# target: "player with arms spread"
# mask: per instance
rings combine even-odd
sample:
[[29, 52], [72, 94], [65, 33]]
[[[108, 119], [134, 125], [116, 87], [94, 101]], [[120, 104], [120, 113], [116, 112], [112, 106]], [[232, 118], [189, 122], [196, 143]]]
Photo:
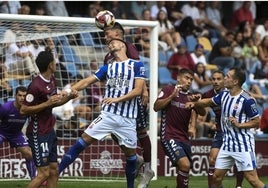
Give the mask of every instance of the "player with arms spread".
[[23, 159], [24, 157], [26, 161], [26, 167], [28, 171], [30, 178], [33, 179], [36, 175], [36, 168], [32, 157], [32, 153], [27, 141], [26, 137], [22, 134], [22, 129], [28, 117], [20, 114], [20, 109], [23, 102], [25, 98], [27, 92], [27, 88], [22, 86], [18, 86], [16, 89], [15, 96], [15, 100], [9, 101], [0, 106], [0, 144], [1, 144], [5, 141], [9, 142], [11, 147], [15, 147], [22, 155]]
[[56, 81], [53, 75], [56, 69], [55, 59], [51, 51], [47, 49], [47, 51], [43, 51], [39, 53], [36, 59], [36, 63], [38, 68], [40, 72], [40, 75], [34, 78], [28, 88], [26, 99], [21, 107], [20, 112], [21, 114], [30, 116], [26, 134], [29, 140], [29, 144], [32, 150], [33, 156], [38, 173], [36, 177], [29, 183], [28, 188], [38, 188], [43, 182], [47, 180], [47, 187], [52, 188], [57, 187], [58, 174], [57, 151], [57, 138], [54, 129], [56, 119], [52, 113], [52, 108], [63, 104], [67, 102], [71, 99], [77, 97], [77, 92], [70, 93], [67, 97], [57, 93]]
[[126, 54], [127, 48], [125, 42], [116, 38], [109, 41], [108, 46], [109, 50], [116, 59], [112, 62], [101, 67], [95, 74], [83, 79], [72, 86], [71, 90], [81, 90], [94, 83], [101, 80], [107, 80], [106, 85], [104, 98], [102, 102], [102, 107], [101, 114], [94, 120], [91, 123], [79, 139], [67, 152], [63, 157], [58, 169], [61, 172], [74, 161], [81, 152], [89, 145], [98, 140], [100, 140], [113, 133], [117, 137], [118, 141], [126, 156], [126, 167], [125, 171], [127, 180], [127, 188], [134, 188], [134, 183], [136, 167], [136, 163], [137, 155], [136, 157], [137, 137], [136, 127], [137, 109], [137, 96], [140, 96], [142, 91], [142, 87], [145, 81], [144, 80], [145, 71], [143, 63], [128, 58]]

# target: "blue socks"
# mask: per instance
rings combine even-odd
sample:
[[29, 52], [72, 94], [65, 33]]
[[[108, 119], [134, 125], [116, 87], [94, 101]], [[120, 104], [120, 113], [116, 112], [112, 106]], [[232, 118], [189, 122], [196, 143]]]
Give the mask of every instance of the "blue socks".
[[77, 141], [68, 151], [63, 157], [59, 165], [59, 174], [75, 160], [78, 156], [88, 145], [82, 138], [79, 138]]
[[126, 168], [125, 170], [127, 182], [127, 188], [134, 188], [134, 184], [136, 169], [136, 162], [137, 158], [136, 154], [131, 156], [130, 156], [126, 158]]

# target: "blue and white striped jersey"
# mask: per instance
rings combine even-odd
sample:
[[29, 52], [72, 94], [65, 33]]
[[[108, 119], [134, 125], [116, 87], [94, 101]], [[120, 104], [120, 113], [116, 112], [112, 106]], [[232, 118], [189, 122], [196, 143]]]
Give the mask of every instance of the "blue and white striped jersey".
[[241, 123], [248, 122], [249, 120], [259, 116], [259, 112], [258, 112], [255, 100], [245, 91], [243, 90], [239, 95], [235, 96], [231, 96], [228, 90], [225, 90], [220, 93], [212, 98], [215, 104], [221, 105], [221, 124], [222, 130], [224, 134], [222, 149], [233, 152], [240, 152], [247, 151], [255, 152], [255, 142], [253, 132], [249, 129], [238, 128], [232, 125], [233, 124], [229, 121], [229, 117], [235, 117], [238, 122]]
[[[102, 66], [95, 74], [96, 78], [100, 80], [107, 80], [106, 85], [105, 94], [104, 98], [117, 98], [127, 94], [134, 88], [135, 84], [135, 79], [140, 78], [145, 79], [145, 70], [143, 62], [133, 60], [129, 59], [122, 62], [115, 62]], [[105, 104], [102, 104], [102, 110], [119, 115], [130, 118], [136, 118], [138, 109], [137, 104], [137, 98], [130, 99], [132, 100], [117, 103], [113, 103], [109, 105]]]

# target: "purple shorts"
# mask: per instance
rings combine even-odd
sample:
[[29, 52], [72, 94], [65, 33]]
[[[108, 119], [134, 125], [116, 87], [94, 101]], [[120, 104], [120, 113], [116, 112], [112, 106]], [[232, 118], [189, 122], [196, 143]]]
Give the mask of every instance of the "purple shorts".
[[6, 135], [2, 133], [0, 133], [0, 143], [1, 145], [4, 141], [8, 141], [10, 145], [10, 147], [16, 148], [21, 147], [28, 146], [27, 137], [21, 132], [16, 135]]

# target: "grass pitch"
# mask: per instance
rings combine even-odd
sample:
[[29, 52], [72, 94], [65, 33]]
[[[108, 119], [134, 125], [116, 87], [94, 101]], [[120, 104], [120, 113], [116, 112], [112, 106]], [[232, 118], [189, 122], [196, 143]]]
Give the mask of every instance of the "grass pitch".
[[[60, 179], [58, 183], [58, 188], [125, 188], [126, 186], [126, 182], [124, 181], [85, 181], [81, 180], [73, 181], [68, 180]], [[174, 177], [158, 177], [158, 179], [150, 182], [149, 188], [175, 188], [176, 186], [176, 178]], [[29, 180], [19, 180], [14, 181], [0, 180], [0, 187], [3, 188], [23, 188], [27, 187]], [[196, 177], [190, 176], [189, 188], [206, 188], [207, 186], [207, 178], [206, 176], [200, 177]], [[234, 188], [235, 186], [235, 178], [231, 177], [225, 177], [223, 183], [223, 187], [226, 188]], [[243, 183], [243, 188], [251, 188], [251, 187], [247, 182], [245, 179]], [[261, 177], [261, 180], [268, 185], [268, 177]], [[139, 178], [135, 182], [135, 187], [136, 185], [137, 187]]]

